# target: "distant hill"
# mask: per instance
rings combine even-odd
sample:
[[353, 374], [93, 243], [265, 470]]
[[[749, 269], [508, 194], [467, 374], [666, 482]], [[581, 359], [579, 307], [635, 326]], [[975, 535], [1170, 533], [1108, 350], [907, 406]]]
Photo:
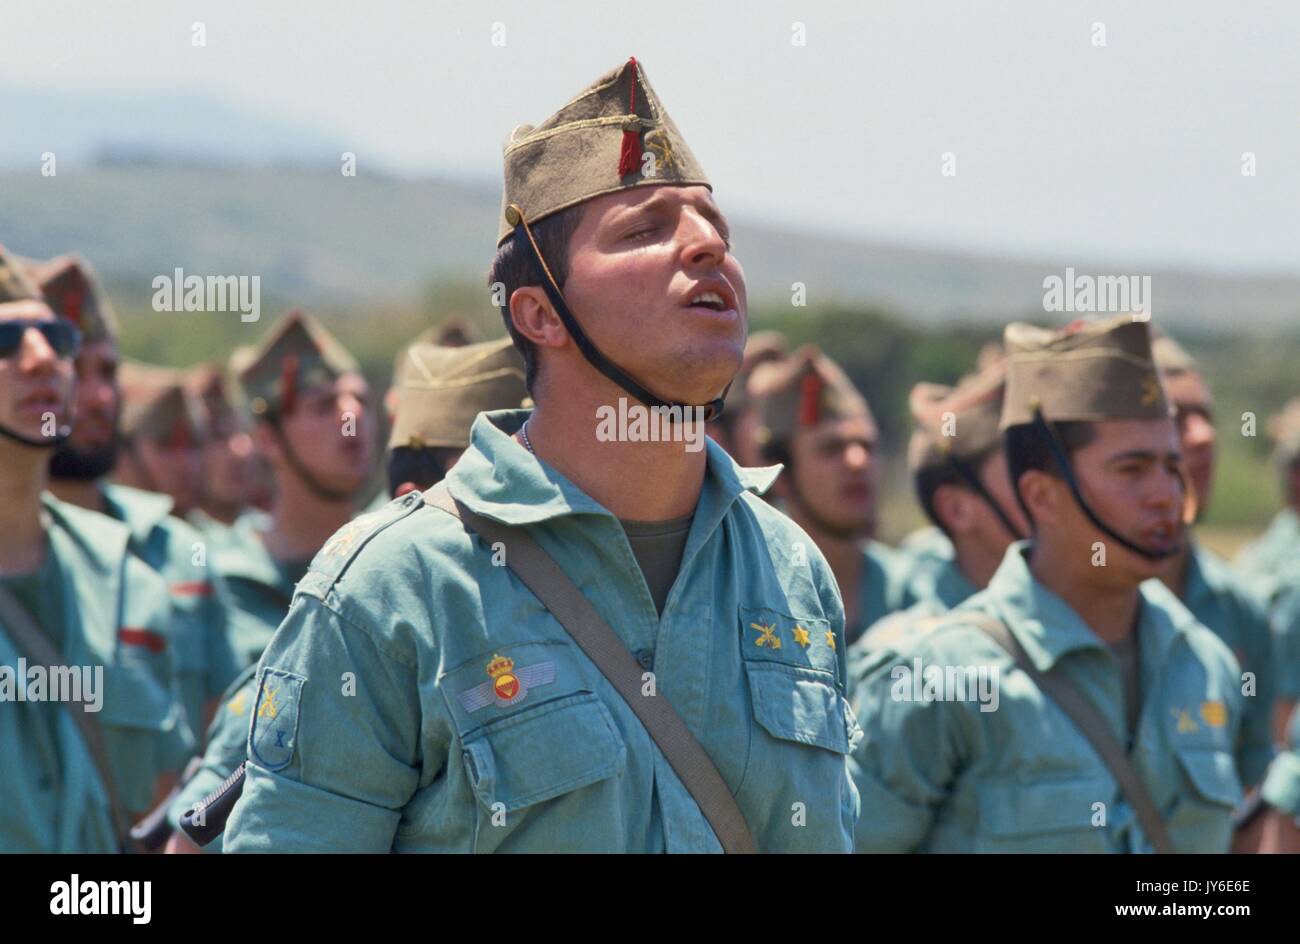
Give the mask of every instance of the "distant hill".
[[[336, 171], [277, 166], [250, 168], [120, 162], [64, 170], [50, 179], [33, 170], [0, 172], [0, 240], [21, 254], [43, 256], [75, 248], [86, 254], [117, 289], [132, 299], [148, 299], [150, 279], [179, 267], [192, 274], [260, 274], [264, 296], [349, 307], [364, 299], [410, 300], [438, 280], [480, 283], [494, 248], [499, 195], [495, 187], [433, 178], [413, 180], [386, 176], [362, 164], [357, 177], [344, 177]], [[745, 266], [753, 304], [789, 305], [792, 282], [805, 284], [809, 307], [828, 304], [884, 308], [927, 325], [956, 321], [984, 324], [1016, 317], [1042, 317], [1042, 279], [1072, 266], [1079, 272], [1152, 275], [1156, 319], [1179, 327], [1259, 333], [1300, 325], [1300, 276], [1248, 277], [1168, 270], [1120, 273], [1108, 268], [1089, 269], [1084, 259], [1017, 260], [845, 240], [781, 230], [740, 219], [734, 221], [737, 252]]]

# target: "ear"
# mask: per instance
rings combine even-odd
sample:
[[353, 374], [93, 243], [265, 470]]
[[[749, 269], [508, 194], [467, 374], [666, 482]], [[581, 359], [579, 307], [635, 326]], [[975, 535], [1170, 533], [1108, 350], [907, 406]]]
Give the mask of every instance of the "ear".
[[269, 423], [263, 420], [259, 420], [254, 423], [251, 433], [256, 452], [271, 461], [279, 460], [281, 453], [280, 444], [271, 429]]
[[965, 501], [966, 494], [963, 489], [950, 485], [941, 485], [934, 493], [932, 499], [933, 510], [948, 532], [955, 534], [963, 533], [969, 527], [969, 517], [968, 506]]
[[559, 348], [567, 342], [569, 335], [542, 286], [525, 286], [515, 290], [510, 297], [509, 306], [512, 323], [520, 334], [540, 347]]
[[1063, 482], [1042, 470], [1032, 469], [1024, 472], [1019, 479], [1018, 488], [1025, 504], [1031, 513], [1039, 529], [1057, 523], [1059, 519], [1060, 497]]

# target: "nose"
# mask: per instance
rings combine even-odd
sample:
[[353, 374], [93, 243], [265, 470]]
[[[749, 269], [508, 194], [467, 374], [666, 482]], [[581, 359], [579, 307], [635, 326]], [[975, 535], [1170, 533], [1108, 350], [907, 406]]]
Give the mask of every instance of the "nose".
[[850, 443], [846, 448], [844, 454], [844, 462], [852, 471], [861, 471], [869, 468], [872, 461], [871, 451], [861, 443]]
[[1184, 438], [1188, 447], [1206, 447], [1212, 445], [1216, 440], [1216, 432], [1214, 426], [1202, 414], [1193, 414], [1188, 418], [1185, 429]]
[[30, 326], [24, 333], [19, 365], [21, 370], [25, 372], [34, 372], [39, 369], [52, 370], [58, 360], [58, 356], [42, 332], [34, 326]]
[[1147, 496], [1147, 504], [1152, 508], [1167, 509], [1181, 507], [1184, 497], [1184, 491], [1190, 484], [1183, 467], [1172, 468], [1161, 466], [1162, 471], [1153, 477], [1155, 481]]
[[678, 235], [683, 247], [683, 260], [687, 266], [698, 266], [704, 264], [721, 265], [726, 257], [728, 250], [726, 241], [713, 223], [692, 207], [688, 207], [683, 210], [678, 231]]

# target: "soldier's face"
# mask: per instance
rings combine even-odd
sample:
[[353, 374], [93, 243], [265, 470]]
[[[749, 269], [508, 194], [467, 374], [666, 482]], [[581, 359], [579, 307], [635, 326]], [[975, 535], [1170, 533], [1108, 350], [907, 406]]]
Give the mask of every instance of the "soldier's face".
[[651, 186], [634, 188], [596, 198], [588, 203], [570, 242], [569, 273], [563, 291], [576, 318], [604, 353], [661, 397], [701, 403], [718, 396], [740, 367], [747, 330], [747, 302], [743, 270], [730, 250], [728, 225], [706, 187]]
[[1197, 497], [1198, 513], [1203, 512], [1209, 501], [1215, 464], [1216, 442], [1212, 399], [1208, 387], [1200, 373], [1188, 372], [1163, 379], [1167, 397], [1175, 408], [1175, 418], [1187, 472]]
[[218, 428], [205, 440], [202, 451], [203, 481], [204, 495], [224, 505], [237, 506], [248, 504], [252, 499], [255, 483], [255, 454], [252, 439], [248, 432], [235, 428]]
[[[1011, 534], [988, 503], [971, 488], [955, 488], [946, 509], [945, 520], [950, 530], [975, 542], [987, 553], [999, 557], [1016, 536]], [[1012, 492], [1003, 451], [999, 447], [979, 464], [976, 474], [985, 491], [998, 505], [1023, 536], [1029, 533], [1017, 500]]]
[[360, 374], [349, 373], [303, 394], [291, 413], [283, 421], [283, 430], [298, 457], [325, 487], [341, 491], [349, 491], [363, 484], [374, 462], [376, 448], [368, 384]]
[[134, 445], [135, 459], [143, 466], [147, 476], [148, 485], [171, 497], [174, 503], [174, 512], [181, 515], [186, 514], [196, 506], [198, 499], [198, 487], [201, 480], [201, 457], [200, 446], [187, 433], [170, 441], [159, 441], [143, 438], [137, 440]]
[[[1154, 551], [1166, 551], [1176, 548], [1183, 539], [1182, 517], [1184, 496], [1179, 439], [1172, 419], [1120, 420], [1096, 422], [1096, 438], [1073, 454], [1072, 463], [1083, 497], [1103, 522], [1131, 542]], [[1160, 575], [1167, 568], [1167, 561], [1151, 560], [1125, 549], [1092, 526], [1073, 501], [1064, 482], [1054, 482], [1052, 501], [1041, 518], [1039, 508], [1031, 505], [1041, 534], [1048, 528], [1057, 531], [1059, 539], [1088, 561], [1094, 559], [1097, 542], [1105, 547], [1106, 571], [1129, 583]]]
[[877, 461], [878, 431], [870, 417], [861, 416], [823, 423], [798, 432], [790, 445], [795, 487], [802, 502], [821, 519], [866, 536], [874, 532], [880, 468]]
[[[28, 439], [39, 441], [48, 437], [56, 426], [66, 424], [69, 417], [75, 377], [72, 359], [59, 357], [39, 330], [30, 326], [24, 333], [17, 349], [6, 356], [0, 356], [0, 425]], [[53, 322], [55, 315], [42, 301], [20, 301], [0, 304], [0, 322], [22, 319]]]

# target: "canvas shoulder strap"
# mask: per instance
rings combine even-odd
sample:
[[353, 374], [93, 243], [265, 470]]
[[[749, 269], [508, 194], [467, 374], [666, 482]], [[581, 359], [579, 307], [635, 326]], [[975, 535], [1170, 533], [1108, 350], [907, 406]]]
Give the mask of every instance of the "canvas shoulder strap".
[[521, 527], [506, 525], [478, 515], [453, 498], [443, 484], [424, 494], [426, 502], [460, 519], [465, 526], [491, 544], [499, 542], [506, 547], [506, 564], [545, 606], [619, 693], [651, 736], [708, 821], [726, 853], [754, 853], [758, 851], [740, 808], [707, 753], [664, 697], [643, 695], [643, 670], [615, 632], [549, 554]]
[[1005, 622], [987, 614], [963, 611], [961, 617], [972, 622], [1011, 656], [1016, 664], [1070, 719], [1091, 745], [1116, 780], [1135, 813], [1141, 827], [1157, 853], [1167, 854], [1175, 852], [1166, 827], [1153, 799], [1107, 721], [1077, 687], [1056, 669], [1043, 673], [1034, 665]]
[[[120, 848], [125, 849], [129, 843], [129, 821], [116, 789], [102, 732], [93, 714], [85, 710], [81, 702], [64, 701], [64, 705], [81, 735], [108, 798], [114, 831]], [[8, 631], [16, 646], [30, 663], [42, 666], [48, 671], [62, 664], [62, 657], [54, 643], [7, 588], [0, 586], [0, 621]]]

